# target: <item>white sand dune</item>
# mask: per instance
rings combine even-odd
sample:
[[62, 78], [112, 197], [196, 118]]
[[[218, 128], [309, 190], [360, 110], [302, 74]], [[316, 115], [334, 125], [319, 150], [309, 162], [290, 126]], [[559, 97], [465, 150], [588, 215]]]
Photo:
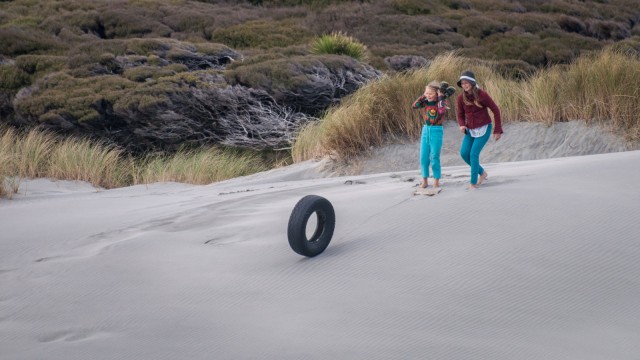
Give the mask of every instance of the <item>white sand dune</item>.
[[[558, 122], [550, 126], [542, 123], [530, 122], [513, 122], [502, 125], [505, 133], [500, 141], [496, 142], [490, 140], [483, 151], [481, 159], [485, 162], [503, 162], [544, 159], [563, 157], [588, 155], [635, 150], [640, 150], [640, 143], [627, 141], [615, 134], [608, 128], [601, 124], [588, 125], [583, 121]], [[374, 149], [368, 154], [358, 161], [354, 161], [346, 168], [338, 168], [336, 172], [340, 174], [370, 174], [391, 171], [413, 170], [419, 167], [419, 142], [406, 141], [405, 144], [395, 144]], [[459, 153], [462, 137], [455, 121], [445, 121], [443, 145], [441, 160], [443, 166], [464, 165]]]
[[[321, 179], [310, 162], [207, 186], [164, 184], [100, 191], [72, 182], [29, 181], [14, 200], [0, 201], [0, 359], [151, 359], [571, 359], [638, 359], [640, 350], [640, 226], [640, 151], [486, 165], [490, 177], [480, 190], [469, 192], [467, 166], [444, 167], [444, 190], [435, 197], [412, 197], [417, 171]], [[330, 199], [338, 216], [333, 240], [325, 252], [314, 258], [302, 258], [288, 247], [286, 232], [290, 212], [301, 196], [313, 193]]]

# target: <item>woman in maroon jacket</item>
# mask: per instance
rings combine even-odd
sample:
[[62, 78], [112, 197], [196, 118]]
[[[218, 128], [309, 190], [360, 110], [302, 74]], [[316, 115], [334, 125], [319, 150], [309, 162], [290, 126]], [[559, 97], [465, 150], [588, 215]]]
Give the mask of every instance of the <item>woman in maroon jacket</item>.
[[499, 140], [502, 133], [500, 111], [498, 107], [489, 95], [477, 86], [474, 74], [470, 71], [464, 71], [456, 84], [464, 90], [458, 97], [457, 102], [457, 119], [460, 127], [460, 131], [465, 134], [461, 147], [460, 153], [464, 161], [471, 166], [471, 170], [470, 189], [476, 189], [488, 175], [479, 162], [480, 153], [487, 142], [492, 131], [492, 120], [488, 112], [489, 108], [494, 116], [495, 127], [493, 131], [495, 141]]

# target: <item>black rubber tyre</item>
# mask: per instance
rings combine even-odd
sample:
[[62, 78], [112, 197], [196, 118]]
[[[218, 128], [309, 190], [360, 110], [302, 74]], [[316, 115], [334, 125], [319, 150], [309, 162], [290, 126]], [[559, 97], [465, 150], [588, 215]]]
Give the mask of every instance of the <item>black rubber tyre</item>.
[[[320, 196], [314, 195], [307, 195], [300, 200], [295, 206], [291, 214], [288, 225], [288, 240], [291, 248], [298, 254], [309, 257], [313, 257], [323, 252], [329, 244], [333, 235], [335, 224], [335, 213], [332, 204], [326, 199]], [[317, 216], [317, 226], [311, 238], [307, 238], [306, 229], [309, 219], [314, 212]]]

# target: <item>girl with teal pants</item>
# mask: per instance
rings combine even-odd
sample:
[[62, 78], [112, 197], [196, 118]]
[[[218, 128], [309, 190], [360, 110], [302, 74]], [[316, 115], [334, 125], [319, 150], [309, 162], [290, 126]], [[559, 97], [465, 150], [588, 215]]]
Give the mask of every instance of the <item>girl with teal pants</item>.
[[412, 106], [415, 109], [423, 109], [421, 111], [424, 121], [421, 138], [420, 155], [420, 162], [423, 181], [420, 187], [424, 188], [428, 187], [429, 169], [430, 165], [433, 171], [434, 187], [439, 187], [439, 180], [441, 176], [440, 154], [443, 143], [443, 129], [442, 125], [447, 109], [447, 103], [445, 99], [445, 95], [441, 87], [446, 89], [448, 85], [444, 86], [440, 83], [434, 81], [427, 85], [422, 96], [415, 100]]
[[480, 153], [490, 137], [492, 126], [492, 124], [488, 124], [485, 134], [478, 137], [473, 137], [469, 131], [466, 132], [462, 142], [460, 153], [464, 161], [471, 166], [471, 175], [470, 184], [477, 186], [486, 178], [487, 173], [481, 165], [479, 161]]
[[[476, 189], [489, 175], [480, 164], [480, 153], [487, 142], [493, 130], [493, 133], [495, 141], [499, 140], [503, 132], [501, 125], [501, 117], [499, 108], [488, 94], [477, 86], [475, 75], [470, 71], [464, 71], [456, 84], [464, 90], [458, 97], [457, 102], [457, 118], [461, 132], [465, 134], [460, 150], [460, 154], [464, 161], [471, 166], [470, 181], [470, 189]], [[487, 110], [491, 110], [494, 116], [495, 128], [492, 124], [492, 120]]]

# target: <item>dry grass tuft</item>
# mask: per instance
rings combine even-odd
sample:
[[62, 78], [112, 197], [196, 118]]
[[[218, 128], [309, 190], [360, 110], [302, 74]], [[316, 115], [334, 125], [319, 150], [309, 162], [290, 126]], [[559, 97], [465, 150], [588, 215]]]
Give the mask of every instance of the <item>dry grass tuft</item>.
[[173, 181], [195, 184], [206, 184], [262, 171], [287, 162], [281, 159], [265, 159], [263, 154], [247, 150], [220, 148], [213, 148], [181, 152], [168, 156], [158, 156], [136, 159], [109, 145], [87, 139], [66, 138], [62, 139], [52, 134], [35, 130], [25, 134], [21, 134], [11, 129], [0, 131], [0, 197], [10, 198], [17, 192], [22, 179], [33, 178], [48, 178], [58, 180], [71, 180], [86, 181], [97, 187], [112, 188], [145, 183]]

